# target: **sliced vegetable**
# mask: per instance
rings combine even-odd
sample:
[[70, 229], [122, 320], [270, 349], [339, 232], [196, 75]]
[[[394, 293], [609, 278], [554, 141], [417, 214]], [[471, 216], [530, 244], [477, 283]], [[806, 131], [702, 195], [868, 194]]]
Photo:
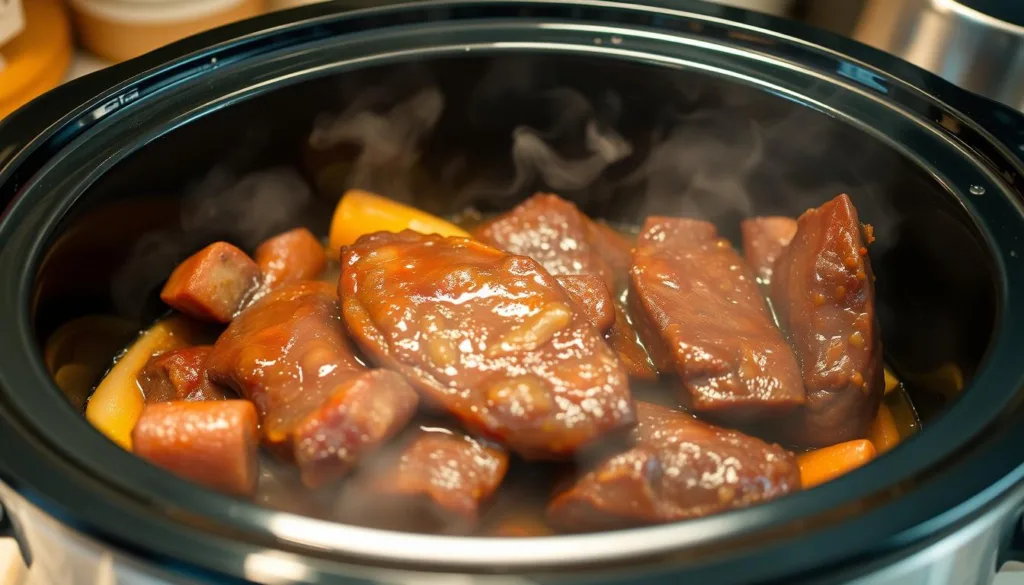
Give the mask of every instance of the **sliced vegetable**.
[[858, 439], [837, 444], [798, 455], [798, 463], [800, 468], [802, 488], [807, 489], [828, 482], [869, 462], [876, 456], [876, 450], [871, 441], [864, 439]]
[[888, 394], [899, 387], [899, 381], [891, 371], [887, 368], [884, 369], [885, 390], [885, 394]]
[[131, 434], [144, 405], [144, 397], [136, 376], [151, 357], [167, 351], [188, 345], [195, 334], [194, 325], [182, 316], [174, 316], [157, 323], [144, 333], [114, 365], [92, 395], [86, 409], [86, 417], [92, 425], [112, 440], [127, 450], [132, 450]]
[[887, 405], [881, 404], [878, 414], [871, 428], [869, 437], [878, 454], [885, 453], [897, 445], [900, 441], [900, 434], [894, 417], [891, 411]]
[[331, 224], [329, 239], [329, 245], [335, 255], [341, 247], [355, 242], [360, 236], [379, 231], [399, 232], [408, 229], [425, 234], [436, 233], [445, 236], [470, 237], [470, 234], [452, 223], [417, 209], [369, 192], [358, 190], [349, 190], [343, 196], [337, 206]]

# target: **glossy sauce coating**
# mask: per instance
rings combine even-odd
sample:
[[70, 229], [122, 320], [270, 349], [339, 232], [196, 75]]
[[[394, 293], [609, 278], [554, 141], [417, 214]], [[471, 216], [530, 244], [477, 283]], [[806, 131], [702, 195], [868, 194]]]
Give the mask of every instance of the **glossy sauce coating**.
[[263, 283], [265, 287], [272, 288], [290, 282], [315, 279], [323, 272], [327, 265], [326, 251], [320, 241], [306, 228], [297, 228], [267, 239], [255, 250], [255, 260], [263, 275]]
[[694, 518], [770, 500], [800, 489], [800, 472], [795, 456], [784, 449], [738, 432], [704, 423], [685, 413], [637, 401], [638, 426], [633, 432], [634, 446], [610, 457], [579, 477], [553, 499], [547, 510], [548, 521], [563, 531], [588, 531], [631, 527]]
[[205, 364], [213, 346], [193, 346], [174, 350], [152, 357], [140, 372], [137, 379], [148, 404], [180, 400], [189, 401], [222, 400], [229, 397], [230, 393], [210, 381], [207, 375]]
[[259, 284], [260, 272], [256, 263], [241, 250], [225, 242], [216, 242], [189, 257], [175, 268], [161, 292], [160, 299], [172, 307], [190, 316], [203, 320], [224, 323], [228, 323], [243, 306], [249, 296]]
[[208, 374], [211, 380], [234, 389], [242, 396], [254, 402], [261, 416], [261, 431], [264, 444], [280, 455], [297, 463], [304, 483], [314, 487], [344, 474], [364, 455], [398, 432], [414, 414], [418, 401], [417, 393], [396, 373], [378, 370], [370, 371], [357, 360], [342, 327], [339, 304], [332, 286], [323, 282], [299, 281], [274, 290], [241, 313], [218, 339], [207, 361]]
[[797, 221], [790, 217], [774, 216], [748, 218], [741, 223], [742, 240], [744, 257], [747, 262], [754, 270], [762, 283], [770, 282], [775, 261], [794, 236], [797, 229]]
[[729, 421], [750, 421], [776, 417], [803, 403], [805, 398], [799, 367], [791, 349], [772, 320], [752, 272], [727, 241], [717, 236], [714, 226], [707, 222], [692, 219], [648, 217], [634, 254], [631, 295], [660, 339], [651, 340], [647, 345], [662, 343], [670, 355], [685, 390], [684, 398], [695, 411]]
[[796, 236], [775, 263], [771, 295], [781, 326], [787, 331], [803, 372], [803, 379], [807, 392], [807, 404], [783, 430], [788, 441], [807, 446], [823, 446], [865, 437], [878, 410], [884, 388], [881, 340], [875, 309], [873, 274], [857, 212], [848, 196], [844, 194], [801, 215]]
[[[603, 279], [611, 291], [616, 289], [617, 279], [610, 265], [600, 254], [610, 246], [595, 245], [593, 238], [598, 233], [594, 223], [572, 203], [556, 195], [543, 193], [534, 195], [509, 212], [486, 223], [474, 230], [473, 235], [477, 240], [512, 254], [527, 256], [537, 261], [552, 275], [594, 274]], [[622, 262], [619, 256], [612, 262]]]
[[616, 317], [613, 299], [604, 282], [597, 275], [562, 275], [555, 278], [579, 309], [586, 314], [598, 331], [605, 333], [614, 325]]
[[247, 496], [255, 492], [258, 476], [258, 421], [256, 411], [251, 402], [244, 400], [204, 401], [177, 401], [146, 405], [132, 433], [132, 440], [135, 454], [179, 476], [232, 495]]
[[375, 459], [356, 480], [364, 491], [378, 498], [377, 506], [387, 506], [387, 511], [373, 511], [393, 516], [398, 512], [405, 520], [429, 526], [435, 531], [451, 534], [469, 533], [476, 525], [482, 508], [491, 498], [502, 482], [508, 467], [508, 453], [499, 446], [477, 440], [450, 426], [423, 425], [405, 434], [391, 455]]
[[[615, 298], [627, 287], [631, 255], [630, 245], [623, 236], [607, 225], [591, 220], [572, 203], [553, 194], [537, 194], [507, 213], [478, 227], [473, 233], [476, 239], [513, 254], [528, 256], [539, 262], [551, 275], [595, 275], [602, 279]], [[616, 301], [614, 327], [605, 331], [606, 339], [633, 377], [645, 380], [655, 380], [658, 372], [620, 303]]]
[[343, 251], [340, 288], [346, 325], [358, 344], [377, 362], [403, 373], [432, 403], [452, 412], [472, 433], [495, 439], [527, 458], [564, 458], [605, 433], [630, 425], [634, 416], [626, 373], [585, 314], [578, 310], [558, 283], [533, 259], [504, 253], [473, 240], [404, 232], [397, 234], [382, 232], [363, 237]]

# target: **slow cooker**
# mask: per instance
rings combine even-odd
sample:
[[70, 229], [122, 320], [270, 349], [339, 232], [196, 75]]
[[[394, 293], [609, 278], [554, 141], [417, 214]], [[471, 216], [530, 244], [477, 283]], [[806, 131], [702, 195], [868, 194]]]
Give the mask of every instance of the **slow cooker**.
[[[692, 2], [639, 5], [599, 1], [469, 0], [421, 3], [350, 12], [333, 3], [303, 7], [220, 28], [68, 84], [33, 102], [0, 124], [0, 472], [5, 531], [15, 536], [39, 583], [257, 582], [362, 583], [988, 583], [1001, 562], [1021, 557], [1020, 522], [1024, 500], [1024, 121], [1020, 114], [861, 44], [772, 17]], [[861, 219], [874, 225], [878, 244], [871, 250], [887, 362], [904, 378], [924, 430], [874, 462], [831, 483], [762, 505], [675, 524], [594, 534], [515, 539], [410, 534], [343, 525], [205, 491], [139, 460], [93, 430], [55, 385], [41, 358], [40, 345], [58, 325], [83, 314], [115, 314], [143, 325], [161, 310], [154, 297], [171, 266], [197, 247], [228, 235], [246, 245], [282, 226], [302, 224], [324, 233], [330, 208], [350, 185], [379, 191], [443, 215], [472, 207], [505, 210], [539, 188], [557, 191], [592, 215], [628, 224], [655, 213], [679, 215], [695, 210], [728, 226], [749, 215], [799, 212], [841, 191], [856, 193]], [[373, 122], [338, 131], [339, 119]], [[442, 108], [397, 107], [423, 99]]]

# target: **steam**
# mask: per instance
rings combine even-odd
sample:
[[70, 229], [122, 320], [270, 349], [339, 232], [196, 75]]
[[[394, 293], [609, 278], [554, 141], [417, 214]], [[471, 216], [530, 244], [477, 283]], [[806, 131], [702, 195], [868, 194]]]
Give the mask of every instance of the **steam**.
[[164, 281], [177, 264], [189, 254], [216, 240], [227, 240], [249, 250], [265, 239], [296, 225], [302, 212], [310, 202], [312, 193], [305, 181], [293, 169], [282, 167], [267, 169], [240, 176], [222, 167], [213, 169], [184, 196], [178, 228], [147, 233], [135, 243], [126, 262], [115, 274], [112, 281], [112, 295], [116, 310], [123, 316], [136, 319], [142, 317], [148, 295]]
[[546, 142], [538, 131], [527, 127], [517, 127], [513, 133], [512, 157], [516, 176], [505, 193], [510, 194], [520, 193], [540, 178], [551, 190], [560, 191], [584, 189], [600, 176], [608, 166], [625, 158], [632, 153], [632, 144], [610, 129], [600, 130], [596, 121], [591, 120], [586, 123], [585, 141], [589, 156], [576, 159], [569, 159], [560, 155], [551, 145]]
[[392, 198], [408, 200], [412, 197], [407, 184], [407, 178], [421, 158], [421, 140], [430, 133], [439, 121], [444, 108], [444, 97], [436, 87], [427, 87], [381, 114], [369, 110], [379, 99], [380, 92], [368, 93], [357, 99], [342, 114], [335, 116], [322, 115], [317, 118], [308, 142], [313, 149], [325, 150], [341, 144], [357, 147], [360, 151], [347, 180], [347, 188], [357, 188], [387, 194]]

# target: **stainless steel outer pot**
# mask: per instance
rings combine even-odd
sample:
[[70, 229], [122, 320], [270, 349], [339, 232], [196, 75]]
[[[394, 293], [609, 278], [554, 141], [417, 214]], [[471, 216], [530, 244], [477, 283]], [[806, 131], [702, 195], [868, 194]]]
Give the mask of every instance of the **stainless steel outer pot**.
[[[343, 14], [331, 3], [284, 12], [219, 29], [61, 87], [0, 124], [0, 276], [0, 499], [8, 511], [5, 529], [18, 536], [27, 558], [68, 583], [107, 578], [123, 584], [154, 581], [381, 583], [986, 583], [1001, 560], [1014, 558], [1024, 494], [1024, 363], [1019, 356], [1024, 343], [1024, 121], [1019, 114], [863, 45], [770, 17], [700, 4], [641, 6], [606, 2], [496, 1], [423, 3]], [[403, 170], [421, 182], [391, 187], [436, 212], [452, 211], [463, 203], [506, 208], [534, 188], [556, 188], [590, 213], [629, 224], [650, 213], [702, 213], [728, 226], [744, 215], [799, 211], [845, 189], [884, 242], [872, 250], [887, 360], [905, 380], [926, 425], [923, 432], [871, 464], [832, 483], [764, 505], [678, 524], [590, 535], [527, 539], [484, 539], [417, 535], [358, 528], [265, 508], [202, 490], [126, 454], [91, 428], [55, 387], [40, 360], [39, 342], [59, 324], [85, 312], [118, 312], [143, 324], [158, 306], [152, 296], [168, 266], [201, 242], [190, 241], [141, 265], [158, 279], [117, 295], [115, 282], [141, 240], [181, 228], [192, 179], [286, 165], [302, 168], [320, 189], [287, 220], [322, 226], [338, 194], [323, 153], [310, 154], [307, 138], [318, 112], [336, 112], [384, 86], [392, 93], [374, 106], [432, 86], [447, 100], [434, 129], [422, 136], [416, 164]], [[534, 127], [562, 163], [600, 156], [610, 137], [630, 143], [627, 155], [605, 160], [600, 173], [570, 180], [539, 164], [523, 184], [511, 151], [520, 127]], [[55, 552], [68, 544], [94, 571], [75, 569]], [[262, 234], [235, 232], [230, 208], [219, 224], [244, 245]]]

